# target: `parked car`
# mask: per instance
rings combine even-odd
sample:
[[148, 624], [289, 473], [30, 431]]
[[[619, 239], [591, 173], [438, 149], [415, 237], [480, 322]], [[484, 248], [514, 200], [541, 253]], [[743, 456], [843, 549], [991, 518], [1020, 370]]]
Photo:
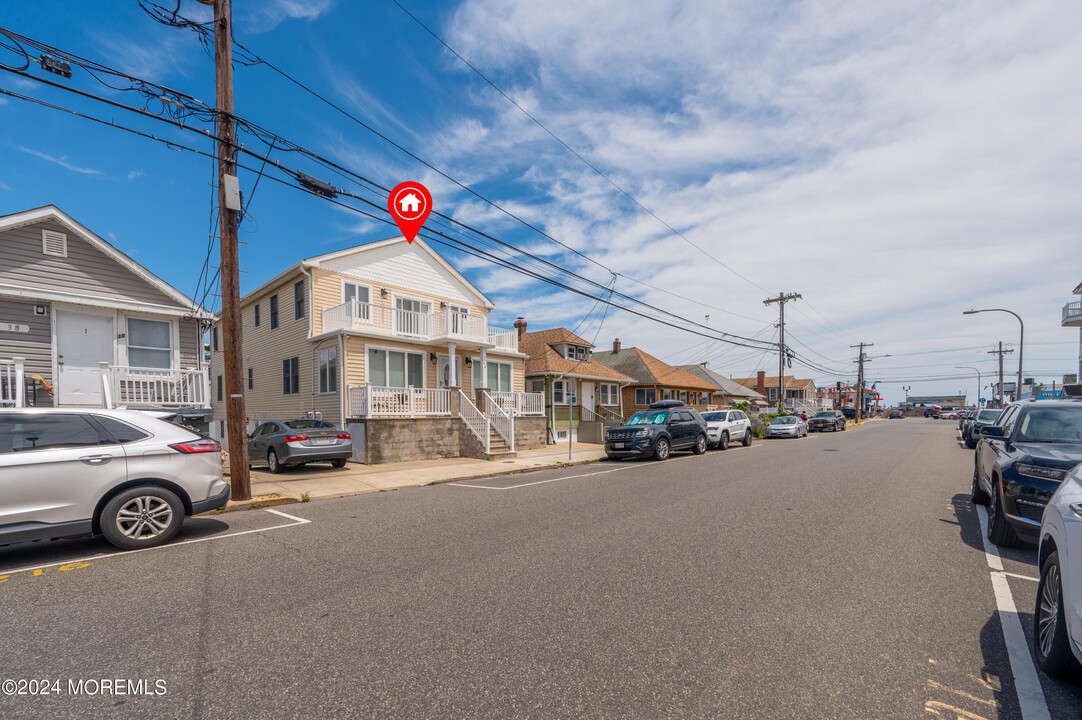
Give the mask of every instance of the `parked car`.
[[706, 422], [708, 442], [710, 446], [723, 450], [727, 449], [730, 440], [740, 440], [745, 447], [751, 445], [752, 441], [751, 421], [743, 411], [733, 410], [710, 411], [702, 414], [702, 418]]
[[1044, 508], [1069, 471], [1082, 461], [1082, 401], [1047, 400], [1034, 402], [1016, 402], [1008, 405], [993, 425], [984, 425], [976, 448], [972, 492], [973, 503], [989, 504], [988, 538], [997, 545], [1018, 546], [1022, 540], [1037, 541]]
[[634, 413], [624, 425], [606, 430], [605, 451], [609, 459], [628, 457], [652, 457], [658, 460], [666, 460], [674, 449], [692, 449], [695, 454], [704, 454], [708, 446], [708, 428], [703, 418], [694, 408], [684, 407], [677, 401], [678, 405], [651, 409]]
[[842, 408], [841, 411], [843, 415], [846, 419], [855, 420], [856, 416], [856, 408]]
[[926, 408], [923, 412], [923, 416], [926, 418], [939, 418], [941, 410], [937, 408]]
[[780, 437], [796, 437], [807, 436], [808, 432], [808, 426], [799, 417], [788, 415], [776, 416], [767, 427], [767, 438]]
[[301, 466], [309, 462], [329, 461], [334, 468], [343, 468], [352, 454], [352, 439], [350, 434], [331, 423], [317, 419], [297, 419], [293, 420], [271, 421], [260, 424], [248, 438], [249, 460], [252, 464], [265, 461], [270, 473], [281, 473], [286, 466]]
[[840, 431], [846, 430], [846, 420], [844, 414], [838, 410], [824, 410], [817, 413], [807, 422], [808, 430], [821, 432], [829, 429], [831, 432]]
[[950, 409], [945, 410], [940, 410], [936, 416], [939, 419], [958, 419], [959, 415], [958, 411]]
[[903, 411], [899, 409], [896, 409], [891, 411], [889, 415], [889, 419], [904, 419], [905, 416]]
[[994, 424], [1002, 411], [999, 409], [983, 409], [976, 412], [973, 418], [966, 422], [963, 428], [962, 437], [967, 446], [971, 449], [975, 449], [980, 438], [980, 429], [986, 426]]
[[1054, 493], [1044, 511], [1041, 525], [1038, 564], [1040, 571], [1034, 614], [1033, 638], [1034, 654], [1041, 669], [1051, 676], [1066, 680], [1082, 680], [1082, 466], [1077, 466]]
[[123, 550], [157, 546], [174, 538], [186, 517], [225, 506], [231, 486], [223, 480], [220, 444], [189, 429], [138, 411], [64, 408], [0, 409], [0, 545], [26, 541], [100, 535]]
[[974, 416], [975, 412], [968, 410], [963, 410], [958, 413], [958, 426], [959, 430], [963, 430], [966, 422]]

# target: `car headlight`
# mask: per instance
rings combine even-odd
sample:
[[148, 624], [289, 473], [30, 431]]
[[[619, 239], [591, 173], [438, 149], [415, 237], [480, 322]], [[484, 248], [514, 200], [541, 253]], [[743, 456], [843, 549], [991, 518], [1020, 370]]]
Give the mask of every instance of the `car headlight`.
[[1064, 480], [1067, 474], [1066, 470], [1057, 469], [1044, 467], [1030, 464], [1018, 463], [1015, 467], [1019, 474], [1030, 477], [1049, 480], [1060, 481]]
[[642, 428], [636, 431], [636, 436], [639, 437], [652, 436], [656, 430], [653, 428]]
[[1082, 519], [1082, 502], [1078, 503], [1073, 503], [1068, 506], [1071, 511], [1079, 518]]

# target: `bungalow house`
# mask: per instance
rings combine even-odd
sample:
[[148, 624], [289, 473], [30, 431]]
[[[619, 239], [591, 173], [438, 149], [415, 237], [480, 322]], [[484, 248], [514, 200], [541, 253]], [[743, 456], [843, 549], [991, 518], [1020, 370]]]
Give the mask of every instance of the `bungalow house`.
[[[816, 410], [816, 387], [813, 379], [802, 379], [787, 375], [783, 375], [784, 399], [784, 408], [788, 410], [812, 412]], [[733, 378], [734, 382], [755, 390], [759, 393], [766, 396], [770, 405], [776, 405], [778, 401], [778, 376], [766, 376], [764, 371], [758, 371], [756, 378]]]
[[[492, 458], [544, 443], [543, 397], [524, 392], [525, 353], [520, 352], [517, 332], [488, 325], [493, 303], [420, 237], [409, 243], [401, 236], [300, 260], [241, 298], [244, 392], [249, 431], [264, 420], [313, 417], [348, 426], [354, 437], [354, 460], [368, 463], [464, 456]], [[223, 366], [220, 317], [210, 329], [213, 436], [226, 439]]]
[[203, 308], [52, 204], [0, 217], [0, 368], [0, 405], [32, 406], [113, 407], [177, 411], [185, 422], [206, 430], [210, 419], [207, 370], [202, 353], [201, 331], [211, 317]]
[[712, 384], [716, 387], [712, 394], [712, 404], [721, 407], [730, 407], [735, 403], [745, 402], [757, 407], [764, 407], [768, 404], [766, 397], [755, 390], [746, 387], [707, 368], [704, 363], [676, 366], [685, 370]]
[[570, 432], [573, 441], [603, 443], [604, 423], [620, 423], [624, 420], [621, 389], [635, 380], [593, 359], [593, 345], [565, 328], [557, 328], [533, 332], [526, 332], [527, 322], [520, 317], [514, 324], [519, 333], [519, 348], [529, 356], [525, 364], [526, 387], [532, 392], [544, 394], [547, 437], [550, 442], [566, 441]]
[[671, 366], [637, 348], [622, 348], [619, 338], [613, 341], [612, 351], [596, 351], [592, 354], [595, 360], [606, 365], [624, 375], [631, 377], [634, 381], [622, 388], [622, 411], [628, 415], [647, 408], [654, 402], [664, 400], [679, 400], [699, 410], [706, 410], [712, 403], [712, 394], [717, 386], [686, 370]]

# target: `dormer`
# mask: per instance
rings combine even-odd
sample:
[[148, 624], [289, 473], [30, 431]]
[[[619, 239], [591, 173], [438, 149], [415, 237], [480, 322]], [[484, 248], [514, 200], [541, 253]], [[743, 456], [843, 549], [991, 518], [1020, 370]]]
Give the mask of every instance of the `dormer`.
[[592, 353], [590, 348], [586, 346], [572, 343], [559, 343], [552, 346], [558, 354], [568, 359], [583, 362], [590, 362]]

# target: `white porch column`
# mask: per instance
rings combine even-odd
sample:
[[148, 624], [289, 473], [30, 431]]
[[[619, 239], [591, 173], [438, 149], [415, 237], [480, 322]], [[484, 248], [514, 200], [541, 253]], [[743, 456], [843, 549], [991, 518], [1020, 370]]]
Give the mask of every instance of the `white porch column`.
[[15, 373], [14, 380], [15, 386], [13, 395], [16, 409], [25, 407], [25, 376], [24, 365], [25, 361], [23, 357], [12, 357]]
[[483, 348], [481, 350], [481, 363], [480, 372], [481, 376], [480, 381], [480, 387], [488, 389], [488, 376], [487, 353], [487, 349]]
[[456, 387], [459, 385], [456, 371], [456, 358], [455, 353], [456, 347], [456, 343], [448, 343], [448, 361], [449, 365], [448, 369], [449, 379], [449, 386]]

